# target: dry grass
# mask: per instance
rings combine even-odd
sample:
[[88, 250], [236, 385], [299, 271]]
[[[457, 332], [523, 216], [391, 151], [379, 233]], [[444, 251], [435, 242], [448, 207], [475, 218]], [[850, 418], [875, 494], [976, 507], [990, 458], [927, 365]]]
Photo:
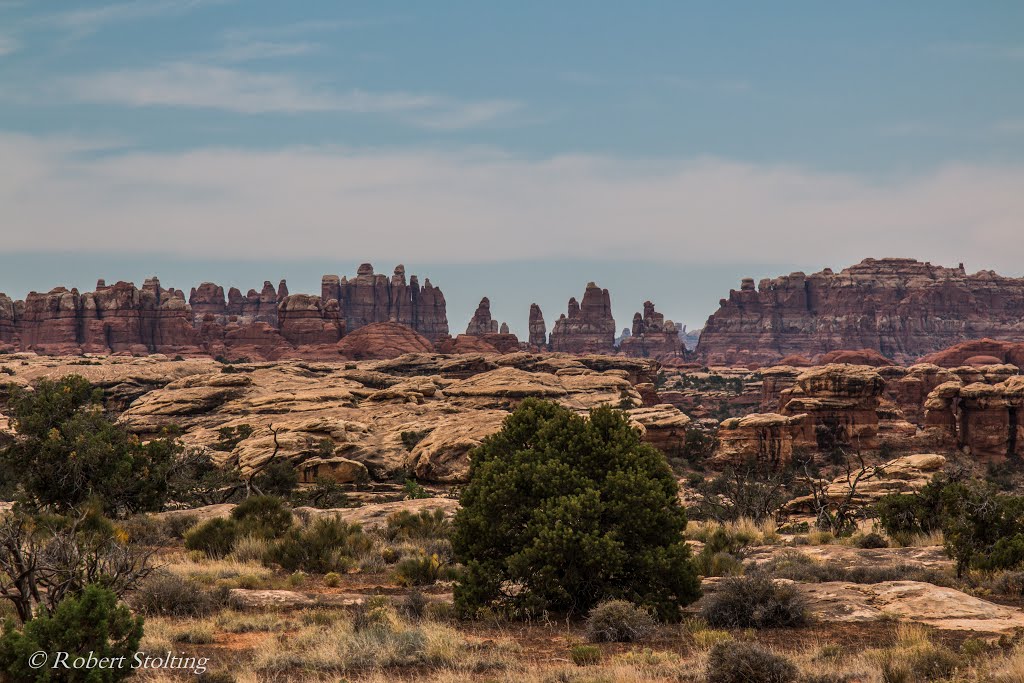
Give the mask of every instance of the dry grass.
[[777, 525], [774, 520], [765, 520], [759, 523], [749, 518], [741, 518], [734, 521], [723, 523], [707, 521], [693, 521], [688, 524], [686, 532], [687, 538], [706, 543], [717, 529], [724, 529], [729, 536], [746, 545], [754, 546], [773, 545], [779, 543], [781, 539], [777, 531]]
[[172, 556], [171, 561], [163, 566], [166, 571], [183, 578], [189, 578], [202, 584], [211, 585], [223, 580], [236, 580], [242, 577], [253, 577], [263, 580], [270, 580], [274, 573], [271, 569], [255, 562], [243, 562], [233, 559], [203, 559], [198, 561], [186, 555]]

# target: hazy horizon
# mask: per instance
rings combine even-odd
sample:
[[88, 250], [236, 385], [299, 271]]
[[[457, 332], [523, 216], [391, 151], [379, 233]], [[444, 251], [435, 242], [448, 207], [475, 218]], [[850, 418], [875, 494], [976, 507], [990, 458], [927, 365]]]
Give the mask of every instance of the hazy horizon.
[[389, 274], [397, 263], [441, 286], [448, 300], [451, 331], [461, 332], [481, 296], [491, 297], [494, 315], [524, 336], [529, 303], [540, 303], [549, 326], [591, 279], [610, 290], [619, 331], [648, 298], [670, 319], [697, 328], [741, 278], [845, 267], [868, 257], [909, 256], [938, 264], [1020, 275], [1024, 257], [1024, 87], [1024, 3], [759, 3], [561, 3], [501, 5], [457, 1], [433, 5], [405, 1], [277, 3], [266, 0], [84, 0], [60, 4], [0, 0], [0, 289], [15, 296], [65, 283], [91, 290], [97, 278], [141, 280], [151, 274], [182, 290], [208, 279], [245, 290], [285, 277], [293, 291], [318, 292], [323, 273], [351, 274], [364, 261]]

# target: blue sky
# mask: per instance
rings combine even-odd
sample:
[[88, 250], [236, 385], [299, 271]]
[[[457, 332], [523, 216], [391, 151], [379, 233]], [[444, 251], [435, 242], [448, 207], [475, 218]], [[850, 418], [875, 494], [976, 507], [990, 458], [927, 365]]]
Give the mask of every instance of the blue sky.
[[740, 276], [844, 266], [868, 256], [905, 256], [1023, 274], [1024, 4], [1017, 2], [747, 2], [297, 3], [218, 0], [142, 0], [85, 3], [0, 1], [0, 202], [5, 245], [0, 256], [0, 289], [15, 294], [61, 282], [69, 254], [84, 278], [139, 278], [156, 269], [166, 284], [188, 288], [201, 260], [231, 270], [244, 288], [333, 261], [341, 274], [370, 259], [387, 272], [400, 261], [444, 287], [446, 274], [459, 283], [479, 265], [488, 277], [450, 313], [453, 328], [461, 328], [473, 307], [462, 302], [488, 295], [514, 328], [526, 329], [525, 281], [543, 282], [549, 321], [590, 279], [623, 282], [612, 294], [621, 328], [648, 297], [670, 316], [697, 326]]

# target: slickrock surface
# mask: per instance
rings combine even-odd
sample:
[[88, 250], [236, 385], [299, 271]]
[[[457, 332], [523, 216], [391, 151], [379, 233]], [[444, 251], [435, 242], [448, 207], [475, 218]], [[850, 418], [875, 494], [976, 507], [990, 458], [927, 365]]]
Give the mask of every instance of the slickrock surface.
[[[276, 454], [294, 465], [303, 482], [324, 476], [343, 483], [386, 478], [401, 470], [410, 470], [426, 482], [459, 483], [468, 475], [469, 451], [488, 435], [498, 430], [505, 416], [527, 397], [549, 398], [582, 413], [601, 404], [634, 406], [634, 423], [655, 443], [668, 450], [681, 446], [688, 418], [672, 406], [641, 409], [644, 401], [636, 385], [650, 383], [658, 371], [655, 361], [611, 356], [575, 356], [518, 352], [505, 355], [412, 353], [388, 359], [320, 362], [298, 360], [226, 364], [205, 358], [172, 361], [165, 356], [89, 359], [53, 357], [22, 353], [4, 355], [0, 365], [14, 373], [4, 379], [26, 386], [44, 376], [53, 378], [78, 373], [108, 390], [110, 407], [121, 412], [120, 422], [144, 439], [159, 436], [170, 426], [181, 428], [184, 445], [208, 450], [217, 462], [237, 464], [245, 474], [258, 470]], [[253, 432], [236, 443], [227, 443], [219, 429], [250, 426]], [[376, 325], [368, 325], [345, 337], [340, 344], [371, 334]]]
[[1024, 279], [1004, 277], [988, 270], [968, 275], [963, 267], [947, 268], [909, 259], [867, 259], [836, 274], [830, 268], [811, 275], [798, 272], [778, 278], [762, 280], [756, 287], [752, 279], [744, 280], [739, 291], [733, 289], [704, 327], [696, 354], [709, 364], [773, 364], [790, 354], [812, 357], [838, 350], [867, 349], [903, 363], [968, 340], [984, 338], [1019, 342], [1024, 339]]
[[[876, 466], [868, 466], [865, 473], [857, 482], [856, 491], [852, 500], [857, 506], [867, 506], [873, 504], [886, 495], [916, 492], [929, 483], [934, 475], [942, 471], [946, 463], [946, 457], [936, 454], [918, 454], [899, 457]], [[825, 495], [834, 500], [842, 500], [850, 493], [850, 483], [845, 474], [836, 478], [825, 490]], [[810, 495], [794, 499], [787, 504], [786, 509], [791, 512], [810, 512], [813, 499]]]
[[591, 281], [587, 286], [581, 304], [574, 297], [569, 300], [567, 314], [563, 314], [555, 323], [551, 333], [550, 343], [552, 351], [574, 353], [613, 353], [616, 327], [611, 311], [610, 296], [607, 289], [603, 290]]

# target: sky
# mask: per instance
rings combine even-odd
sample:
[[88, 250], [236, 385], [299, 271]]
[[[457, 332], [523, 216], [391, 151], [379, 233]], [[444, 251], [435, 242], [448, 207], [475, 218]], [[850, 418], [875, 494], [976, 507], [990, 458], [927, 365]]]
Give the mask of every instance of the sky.
[[318, 291], [322, 273], [352, 274], [363, 261], [388, 274], [399, 263], [445, 290], [452, 330], [461, 332], [481, 295], [490, 297], [494, 314], [524, 336], [530, 302], [539, 302], [550, 325], [590, 280], [610, 289], [619, 328], [650, 298], [667, 317], [698, 328], [740, 279], [843, 267], [869, 257], [900, 256], [1020, 276], [1024, 267], [1024, 2], [831, 2], [386, 2], [214, 0], [100, 0], [95, 2], [0, 0], [0, 290], [17, 297], [62, 283], [90, 290], [97, 278], [141, 280], [149, 274], [184, 290], [205, 279], [246, 289], [287, 277], [291, 291]]

